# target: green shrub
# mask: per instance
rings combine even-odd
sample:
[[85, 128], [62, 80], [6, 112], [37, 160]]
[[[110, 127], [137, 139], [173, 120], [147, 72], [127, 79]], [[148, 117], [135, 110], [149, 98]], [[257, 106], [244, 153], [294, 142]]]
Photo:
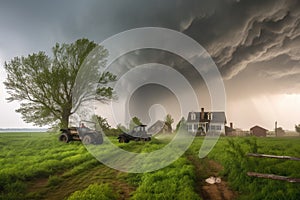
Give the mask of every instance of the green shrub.
[[127, 182], [131, 185], [135, 187], [137, 187], [141, 184], [142, 180], [142, 178], [143, 174], [141, 174], [129, 173], [126, 178], [126, 182]]
[[26, 194], [25, 197], [26, 200], [39, 200], [43, 199], [43, 197], [41, 193], [37, 192], [30, 192]]
[[54, 186], [54, 187], [60, 184], [63, 180], [64, 179], [59, 176], [55, 175], [52, 176], [51, 174], [48, 179], [48, 181], [47, 185], [50, 186]]
[[69, 200], [109, 200], [113, 200], [118, 198], [118, 195], [113, 190], [110, 185], [106, 184], [92, 184], [87, 188], [82, 191], [77, 191], [72, 194], [68, 199]]
[[27, 186], [24, 182], [18, 181], [14, 181], [16, 182], [9, 183], [5, 185], [4, 190], [5, 191], [9, 193], [21, 193], [25, 192], [25, 191], [27, 187]]
[[4, 194], [0, 194], [0, 200], [24, 200], [24, 196], [22, 194], [13, 192], [11, 192]]
[[196, 200], [200, 199], [198, 195], [194, 190], [195, 184], [195, 171], [194, 167], [188, 162], [186, 158], [180, 158], [169, 166], [163, 169], [154, 172], [143, 174], [140, 185], [134, 193], [132, 198], [137, 200], [142, 199], [150, 199], [148, 200], [157, 199], [187, 199]]
[[1, 186], [2, 188], [0, 191], [0, 200], [19, 200], [24, 199], [23, 195], [22, 194], [26, 191], [27, 185], [24, 183], [20, 181], [17, 181], [13, 182], [8, 182]]

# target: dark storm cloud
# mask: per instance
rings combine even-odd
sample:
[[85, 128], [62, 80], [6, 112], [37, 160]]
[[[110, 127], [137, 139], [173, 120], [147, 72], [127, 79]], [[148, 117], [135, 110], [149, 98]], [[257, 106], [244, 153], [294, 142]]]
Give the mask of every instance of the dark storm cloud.
[[78, 38], [73, 38], [64, 32], [64, 28], [72, 21], [78, 12], [82, 3], [79, 1], [58, 1], [60, 0], [46, 1], [33, 0], [23, 1], [12, 0], [10, 1], [1, 1], [0, 6], [0, 25], [1, 29], [0, 36], [0, 49], [6, 61], [7, 60], [15, 56], [25, 55], [39, 51], [50, 51], [51, 47], [57, 42], [71, 42]]
[[264, 66], [264, 68], [261, 72], [261, 75], [265, 77], [266, 78], [270, 77], [278, 79], [287, 77], [291, 75], [300, 75], [300, 73], [299, 60], [294, 60], [288, 55], [284, 54], [278, 56], [273, 59], [267, 61], [263, 61], [258, 64]]
[[163, 0], [165, 1], [157, 0], [148, 1], [134, 0], [118, 1], [104, 0], [100, 1], [94, 0], [86, 1], [84, 6], [78, 10], [79, 16], [74, 18], [69, 24], [65, 24], [64, 31], [72, 35], [78, 35], [88, 29], [88, 33], [91, 37], [99, 39], [100, 36], [103, 39], [112, 35], [132, 28], [152, 26], [169, 28], [181, 31], [185, 30], [195, 18], [200, 18], [212, 14], [215, 9], [222, 0]]
[[[63, 27], [63, 32], [76, 38], [82, 34], [98, 42], [114, 34], [133, 28], [149, 26], [165, 27], [183, 32], [194, 39], [206, 49], [216, 63], [226, 81], [228, 97], [235, 99], [242, 94], [246, 98], [252, 95], [259, 95], [267, 92], [276, 93], [291, 91], [298, 92], [300, 87], [299, 83], [300, 37], [300, 6], [297, 0], [243, 0], [239, 1], [229, 0], [194, 0], [138, 1], [131, 0], [127, 1], [89, 1], [84, 8], [80, 10], [80, 17], [76, 17]], [[161, 53], [147, 55], [136, 52], [136, 56], [119, 59], [119, 64], [130, 68], [146, 61], [163, 63], [176, 68], [186, 76], [199, 91], [203, 90], [203, 80], [199, 80], [199, 76], [195, 76], [194, 71], [179, 59]]]
[[[216, 63], [225, 79], [230, 80], [242, 72], [247, 68], [248, 76], [254, 76], [261, 75], [262, 80], [267, 73], [270, 80], [277, 79], [281, 82], [288, 78], [297, 76], [298, 67], [297, 63], [300, 58], [300, 41], [299, 37], [300, 33], [300, 3], [296, 0], [289, 0], [285, 1], [279, 0], [243, 0], [239, 1], [227, 0], [215, 0], [211, 1], [207, 0], [196, 0], [136, 1], [132, 0], [127, 1], [96, 2], [98, 1], [89, 2], [88, 6], [82, 11], [82, 17], [65, 27], [65, 31], [69, 31], [73, 33], [80, 33], [80, 30], [85, 30], [90, 29], [103, 36], [101, 39], [122, 31], [132, 28], [148, 26], [157, 26], [169, 28], [181, 31], [194, 39], [207, 49]], [[129, 61], [123, 60], [123, 62], [133, 66], [136, 64], [133, 60]], [[265, 64], [273, 62], [273, 66], [265, 66]], [[97, 36], [90, 33], [91, 38], [97, 38]], [[157, 55], [157, 60], [161, 59], [161, 55]]]
[[[170, 28], [184, 33], [193, 38], [207, 50], [216, 63], [225, 79], [226, 91], [229, 101], [252, 97], [264, 94], [300, 93], [300, 68], [299, 64], [300, 56], [300, 1], [296, 0], [153, 0], [88, 0], [84, 1], [78, 0], [54, 0], [50, 1], [42, 0], [9, 0], [0, 2], [0, 45], [1, 79], [6, 77], [3, 68], [3, 62], [9, 60], [15, 56], [20, 56], [39, 51], [45, 51], [50, 54], [51, 48], [56, 42], [63, 43], [70, 43], [84, 37], [99, 43], [113, 35], [129, 29], [148, 26]], [[183, 61], [165, 52], [152, 53], [148, 51], [144, 53], [138, 51], [126, 57], [118, 60], [120, 66], [132, 67], [147, 62], [157, 62], [172, 66], [189, 79], [197, 93], [203, 99], [203, 91], [207, 91], [204, 81], [195, 74], [191, 67]], [[1, 108], [7, 107], [6, 101], [0, 99]], [[13, 112], [15, 106], [11, 106], [10, 111], [8, 107], [7, 112]], [[137, 93], [135, 98], [139, 96], [144, 97], [143, 93]], [[2, 84], [0, 89], [4, 89]], [[14, 121], [13, 117], [10, 121]]]
[[[188, 0], [142, 1], [138, 0], [116, 1], [105, 0], [101, 1], [92, 0], [88, 1], [42, 1], [31, 0], [27, 1], [6, 1], [1, 4], [0, 13], [1, 17], [0, 24], [12, 34], [0, 35], [4, 38], [15, 38], [15, 47], [31, 44], [31, 49], [35, 50], [46, 44], [49, 48], [56, 42], [71, 42], [79, 38], [85, 37], [99, 42], [112, 35], [132, 28], [150, 26], [156, 26], [169, 28], [184, 32], [193, 38], [206, 48], [213, 58], [225, 78], [229, 79], [236, 75], [250, 64], [271, 60], [281, 55], [287, 55], [293, 60], [300, 59], [299, 46], [300, 22], [300, 5], [297, 0], [289, 0], [285, 1], [279, 0], [242, 0], [238, 1], [230, 0]], [[4, 43], [0, 42], [4, 46], [8, 45]]]
[[[226, 79], [230, 79], [246, 68], [249, 64], [267, 61], [274, 59], [281, 55], [285, 55], [294, 60], [300, 60], [299, 43], [298, 35], [300, 34], [300, 6], [299, 1], [294, 0], [282, 1], [262, 1], [244, 0], [246, 1], [230, 2], [224, 3], [222, 8], [216, 9], [212, 15], [199, 19], [195, 19], [185, 31], [185, 33], [191, 36], [204, 45], [212, 56], [219, 67], [223, 75]], [[272, 74], [273, 68], [268, 68], [270, 74]]]
[[[41, 50], [49, 51], [56, 42], [72, 42], [79, 38], [86, 37], [98, 43], [112, 35], [132, 28], [151, 26], [165, 27], [180, 31], [190, 36], [206, 48], [216, 63], [225, 79], [231, 80], [246, 69], [249, 76], [261, 75], [262, 78], [282, 80], [299, 76], [300, 42], [300, 3], [296, 0], [283, 1], [279, 0], [243, 0], [239, 1], [229, 0], [188, 0], [142, 1], [138, 0], [116, 1], [107, 0], [99, 1], [95, 0], [85, 1], [39, 1], [35, 0], [21, 1], [2, 1], [0, 9], [0, 24], [4, 31], [0, 32], [1, 38], [0, 42], [2, 53], [6, 59], [21, 54], [26, 54]], [[168, 65], [181, 67], [184, 72], [186, 65], [173, 58], [164, 57], [164, 52], [151, 57], [160, 60], [165, 60]], [[121, 60], [123, 65], [135, 66], [139, 62], [131, 58]], [[185, 75], [190, 77], [191, 81], [199, 85], [199, 81], [194, 80], [193, 71], [185, 70]], [[149, 60], [142, 55], [140, 59]]]
[[[202, 1], [179, 1], [169, 0], [161, 1], [157, 0], [151, 1], [129, 0], [125, 1], [107, 0], [91, 0], [85, 1], [75, 0], [71, 1], [65, 0], [44, 1], [36, 0], [31, 0], [23, 1], [13, 0], [1, 2], [0, 11], [0, 25], [3, 30], [0, 34], [1, 37], [0, 42], [2, 48], [6, 47], [6, 56], [7, 59], [18, 54], [25, 54], [34, 51], [49, 49], [53, 46], [55, 42], [72, 42], [79, 38], [86, 37], [97, 42], [99, 42], [117, 33], [133, 28], [149, 26], [157, 26], [169, 28], [177, 30], [183, 30], [189, 25], [195, 14], [197, 6], [202, 10], [212, 10], [215, 3], [211, 3], [200, 6]], [[197, 14], [203, 16], [202, 11]]]

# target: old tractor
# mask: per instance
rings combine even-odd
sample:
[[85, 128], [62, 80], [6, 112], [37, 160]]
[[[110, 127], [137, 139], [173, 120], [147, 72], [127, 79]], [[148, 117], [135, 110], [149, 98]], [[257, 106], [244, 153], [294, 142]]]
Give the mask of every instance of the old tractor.
[[[103, 142], [103, 138], [101, 133], [90, 127], [97, 127], [95, 126], [91, 126], [87, 127], [84, 122], [80, 122], [80, 126], [78, 127], [72, 127], [65, 129], [60, 129], [61, 133], [59, 137], [59, 141], [61, 141], [67, 143], [71, 141], [81, 141], [85, 144], [102, 144]], [[96, 125], [95, 124], [94, 122], [89, 122], [87, 123]]]
[[147, 133], [146, 129], [146, 125], [138, 125], [140, 126], [135, 126], [132, 130], [127, 133], [125, 132], [121, 133], [118, 137], [119, 143], [127, 143], [132, 140], [135, 141], [150, 141], [151, 139], [151, 135]]

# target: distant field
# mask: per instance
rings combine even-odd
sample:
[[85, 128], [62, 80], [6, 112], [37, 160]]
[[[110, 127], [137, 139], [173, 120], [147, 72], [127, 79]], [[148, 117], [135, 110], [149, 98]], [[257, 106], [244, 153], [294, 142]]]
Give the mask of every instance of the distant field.
[[[284, 137], [293, 137], [300, 136], [298, 132], [294, 131], [292, 131], [286, 130], [285, 133]], [[274, 138], [275, 134], [275, 131], [269, 131], [268, 136], [272, 136], [271, 137], [273, 136]]]
[[[284, 138], [221, 138], [207, 158], [200, 160], [197, 155], [204, 138], [196, 138], [187, 153], [171, 165], [163, 169], [151, 173], [139, 174], [131, 174], [120, 172], [105, 166], [92, 157], [80, 142], [73, 142], [66, 144], [58, 142], [57, 134], [41, 133], [0, 133], [0, 199], [78, 199], [208, 199], [210, 187], [203, 180], [212, 175], [220, 175], [223, 180], [227, 181], [234, 196], [243, 199], [250, 197], [254, 199], [288, 199], [297, 199], [300, 195], [300, 184], [248, 177], [245, 173], [250, 170], [265, 173], [269, 173], [300, 178], [300, 162], [269, 159], [249, 158], [245, 156], [246, 153], [253, 152], [300, 157], [300, 137]], [[149, 143], [137, 142], [131, 142], [127, 144], [119, 144], [122, 148], [137, 152], [144, 151], [148, 152], [164, 146], [168, 142], [155, 139]], [[215, 163], [221, 163], [220, 169], [211, 165]], [[110, 140], [119, 145], [114, 137]]]

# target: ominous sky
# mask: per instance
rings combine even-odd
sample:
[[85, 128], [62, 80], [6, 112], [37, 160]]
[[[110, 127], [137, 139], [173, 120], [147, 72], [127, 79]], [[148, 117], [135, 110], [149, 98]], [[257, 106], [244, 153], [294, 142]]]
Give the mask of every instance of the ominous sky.
[[[226, 108], [227, 122], [233, 122], [236, 127], [247, 129], [256, 124], [263, 126], [268, 129], [273, 129], [275, 120], [285, 129], [294, 129], [294, 125], [300, 122], [300, 12], [300, 1], [294, 0], [178, 0], [100, 0], [88, 0], [84, 1], [74, 0], [54, 0], [50, 1], [36, 0], [19, 1], [15, 0], [0, 0], [0, 74], [1, 82], [5, 80], [6, 75], [3, 66], [4, 61], [8, 61], [14, 57], [40, 51], [51, 52], [51, 47], [57, 42], [69, 43], [84, 37], [99, 43], [110, 36], [129, 29], [140, 27], [163, 27], [179, 31], [189, 36], [201, 44], [209, 53], [221, 72], [225, 86], [227, 99]], [[7, 103], [5, 99], [7, 95], [2, 83], [0, 87], [0, 127], [29, 127], [33, 125], [23, 123], [20, 116], [13, 111], [20, 105], [16, 103]], [[135, 99], [139, 96], [142, 92], [136, 92]]]

